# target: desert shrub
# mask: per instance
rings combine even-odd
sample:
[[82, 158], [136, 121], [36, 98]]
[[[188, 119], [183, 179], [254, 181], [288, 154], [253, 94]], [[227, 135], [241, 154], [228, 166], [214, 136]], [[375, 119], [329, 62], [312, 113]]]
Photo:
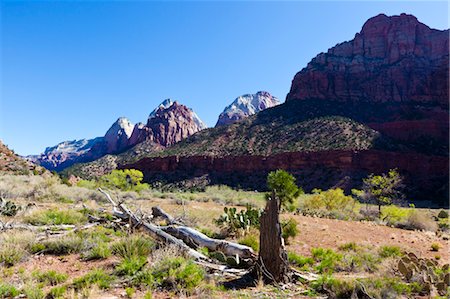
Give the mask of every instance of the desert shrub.
[[245, 236], [241, 237], [238, 241], [239, 244], [245, 245], [250, 247], [256, 252], [260, 251], [259, 250], [259, 234], [255, 233], [250, 233], [252, 234], [248, 234]]
[[111, 251], [108, 245], [104, 243], [100, 243], [98, 244], [97, 244], [91, 249], [85, 253], [82, 254], [83, 259], [88, 260], [86, 261], [93, 260], [105, 259], [111, 256]]
[[357, 244], [353, 242], [349, 242], [339, 246], [339, 250], [346, 251], [357, 251], [358, 247], [358, 245]]
[[298, 232], [297, 223], [295, 219], [291, 218], [285, 221], [282, 221], [281, 225], [282, 231], [282, 236], [286, 244], [289, 244], [289, 238], [294, 238], [297, 236]]
[[192, 292], [192, 290], [201, 284], [205, 276], [204, 270], [193, 262], [182, 257], [177, 257], [173, 258], [167, 258], [156, 264], [153, 268], [153, 275], [158, 286], [170, 290]]
[[439, 218], [438, 225], [439, 229], [443, 231], [448, 231], [450, 228], [450, 224], [448, 218]]
[[22, 260], [26, 253], [23, 249], [12, 243], [8, 243], [4, 244], [0, 244], [0, 265], [5, 265], [3, 266], [9, 267], [13, 266]]
[[399, 206], [394, 205], [390, 205], [382, 208], [381, 212], [381, 216], [380, 218], [384, 221], [385, 221], [390, 225], [395, 225], [402, 222], [406, 222], [408, 218], [414, 210], [410, 208], [397, 207]]
[[64, 298], [64, 296], [67, 290], [67, 287], [65, 286], [56, 286], [49, 290], [48, 297], [52, 299], [60, 298]]
[[130, 256], [132, 257], [127, 257], [123, 259], [122, 260], [116, 267], [116, 273], [120, 276], [133, 276], [143, 269], [143, 267], [147, 264], [147, 260], [146, 257], [140, 256]]
[[152, 287], [154, 286], [154, 282], [155, 280], [152, 273], [152, 269], [147, 268], [143, 268], [143, 269], [135, 274], [132, 278], [132, 284], [136, 286], [145, 286]]
[[437, 223], [426, 213], [413, 210], [408, 217], [406, 221], [406, 222], [401, 224], [402, 228], [416, 230], [437, 231]]
[[347, 280], [340, 279], [327, 275], [321, 276], [318, 280], [313, 282], [311, 286], [315, 291], [323, 293], [328, 293], [331, 298], [345, 299], [353, 297], [351, 296], [355, 288], [355, 284], [354, 280], [347, 279]]
[[363, 251], [360, 250], [345, 254], [344, 253], [342, 260], [335, 266], [341, 270], [344, 270], [350, 272], [362, 272], [360, 271], [368, 272], [372, 272], [377, 271], [380, 260], [379, 258], [370, 252]]
[[228, 233], [235, 233], [239, 231], [247, 231], [252, 227], [258, 227], [261, 214], [261, 210], [252, 208], [251, 206], [247, 205], [245, 210], [240, 210], [238, 213], [236, 208], [232, 207], [233, 208], [224, 207], [224, 213], [217, 219], [215, 221], [216, 224], [228, 231]]
[[38, 281], [47, 285], [56, 285], [66, 281], [68, 277], [68, 275], [63, 273], [59, 273], [53, 270], [50, 270], [45, 272], [35, 271], [32, 274], [34, 278]]
[[109, 174], [102, 176], [99, 180], [99, 184], [108, 188], [116, 188], [125, 191], [132, 191], [139, 192], [145, 189], [149, 189], [149, 185], [145, 183], [142, 183], [143, 178], [143, 174], [141, 171], [133, 169], [127, 169], [123, 170], [114, 170]]
[[339, 188], [324, 191], [317, 189], [313, 190], [313, 196], [306, 198], [303, 204], [303, 209], [318, 210], [323, 209], [327, 211], [336, 211], [340, 213], [354, 216], [359, 208], [358, 202], [350, 196], [346, 196], [343, 190]]
[[20, 291], [12, 285], [0, 282], [0, 298], [13, 298], [19, 295], [20, 293]]
[[155, 244], [152, 240], [145, 236], [139, 235], [135, 235], [131, 236], [128, 236], [117, 242], [113, 244], [111, 250], [113, 254], [125, 259], [127, 258], [140, 257], [147, 257], [151, 252], [155, 245]]
[[43, 251], [48, 254], [61, 255], [77, 253], [81, 252], [84, 248], [84, 244], [82, 239], [76, 236], [72, 235], [68, 235], [63, 237], [44, 241], [43, 242], [34, 244], [31, 248], [31, 250], [34, 254], [34, 249], [37, 252]]
[[310, 257], [305, 257], [292, 252], [288, 252], [288, 261], [293, 264], [297, 265], [298, 267], [302, 267], [302, 268], [306, 266], [306, 267], [310, 266], [314, 264], [314, 259]]
[[396, 246], [383, 246], [379, 248], [378, 253], [381, 258], [396, 257], [401, 256], [402, 254], [400, 247]]
[[88, 180], [81, 180], [77, 182], [77, 186], [80, 187], [90, 189], [94, 189], [98, 188], [98, 183], [94, 181]]
[[439, 251], [440, 247], [440, 244], [438, 243], [432, 243], [431, 246], [431, 250], [433, 251], [437, 251], [435, 252]]
[[316, 270], [320, 273], [330, 273], [336, 270], [338, 264], [342, 259], [343, 258], [342, 254], [337, 253], [330, 249], [318, 248], [312, 248], [311, 251], [313, 259], [318, 263], [315, 267]]
[[444, 210], [442, 210], [438, 213], [437, 217], [442, 219], [446, 219], [449, 218], [449, 214], [448, 211]]
[[26, 296], [26, 298], [31, 299], [44, 299], [45, 297], [43, 292], [41, 288], [37, 286], [31, 285], [27, 285], [23, 290], [23, 292]]
[[113, 281], [113, 277], [105, 272], [105, 271], [101, 269], [97, 269], [91, 271], [85, 275], [81, 277], [74, 279], [73, 284], [74, 288], [76, 289], [80, 289], [89, 287], [95, 284], [96, 285], [100, 288], [102, 289], [106, 289], [110, 287], [111, 282]]
[[29, 215], [25, 217], [24, 222], [34, 225], [48, 225], [77, 224], [85, 222], [87, 219], [83, 214], [77, 211], [71, 210], [63, 210], [52, 209], [48, 210], [40, 210], [36, 211]]

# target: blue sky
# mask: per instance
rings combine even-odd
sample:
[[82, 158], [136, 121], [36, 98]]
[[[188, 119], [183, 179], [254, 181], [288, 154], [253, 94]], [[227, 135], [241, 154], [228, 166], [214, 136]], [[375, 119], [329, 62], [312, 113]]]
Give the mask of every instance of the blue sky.
[[1, 75], [0, 138], [20, 155], [35, 154], [61, 141], [102, 136], [113, 122], [120, 116], [126, 116], [133, 122], [145, 121], [149, 113], [164, 99], [170, 97], [192, 108], [208, 126], [213, 126], [224, 107], [241, 94], [265, 90], [284, 100], [294, 75], [304, 67], [313, 57], [340, 42], [352, 39], [367, 19], [380, 13], [392, 15], [404, 12], [414, 14], [422, 22], [433, 28], [448, 29], [448, 1], [435, 2], [341, 1], [321, 2], [317, 1], [295, 2], [185, 2], [119, 1], [41, 2], [5, 1], [1, 0]]

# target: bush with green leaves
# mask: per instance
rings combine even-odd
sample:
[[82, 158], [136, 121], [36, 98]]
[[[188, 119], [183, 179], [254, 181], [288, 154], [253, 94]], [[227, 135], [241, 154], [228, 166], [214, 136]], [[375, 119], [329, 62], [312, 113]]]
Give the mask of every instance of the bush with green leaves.
[[281, 207], [284, 207], [288, 210], [293, 210], [292, 204], [293, 204], [295, 199], [301, 194], [304, 193], [302, 188], [298, 187], [295, 182], [296, 178], [284, 170], [277, 170], [269, 173], [267, 177], [267, 185], [271, 193], [266, 195], [269, 197], [273, 196], [273, 194], [279, 198], [281, 203]]
[[167, 258], [157, 263], [153, 268], [153, 276], [157, 285], [165, 289], [182, 292], [191, 292], [202, 283], [205, 277], [205, 271], [191, 260], [188, 260], [182, 257], [176, 257], [174, 258]]
[[133, 236], [128, 236], [117, 242], [112, 245], [111, 248], [112, 253], [124, 259], [136, 257], [147, 257], [155, 246], [153, 240], [143, 235], [131, 235]]
[[61, 225], [66, 224], [70, 225], [83, 223], [83, 222], [87, 221], [87, 217], [81, 213], [77, 211], [73, 210], [66, 210], [51, 209], [47, 210], [37, 210], [30, 214], [25, 217], [24, 222], [34, 225]]
[[97, 269], [91, 271], [85, 275], [81, 277], [74, 279], [73, 284], [73, 286], [76, 290], [84, 288], [87, 288], [93, 285], [97, 285], [99, 288], [103, 289], [107, 289], [109, 288], [112, 281], [113, 281], [113, 277], [101, 269]]
[[281, 222], [282, 234], [285, 244], [289, 244], [289, 238], [294, 238], [296, 237], [298, 233], [297, 222], [295, 219], [291, 218], [288, 218], [290, 219]]
[[329, 211], [339, 211], [337, 212], [348, 214], [354, 216], [359, 208], [358, 202], [354, 198], [350, 196], [345, 195], [344, 191], [339, 188], [335, 188], [324, 191], [317, 189], [313, 189], [313, 196], [309, 197], [304, 201], [303, 206], [305, 209], [318, 210], [323, 209]]
[[47, 285], [51, 285], [53, 286], [61, 283], [66, 281], [68, 277], [68, 275], [63, 273], [59, 273], [53, 270], [51, 270], [43, 272], [37, 270], [32, 273], [33, 277], [39, 282], [43, 283]]
[[142, 183], [143, 178], [143, 174], [141, 171], [133, 169], [125, 169], [123, 170], [114, 170], [109, 174], [100, 177], [99, 182], [100, 185], [108, 188], [119, 189], [125, 191], [134, 191], [139, 192], [149, 188], [149, 185], [145, 183]]
[[252, 227], [259, 227], [259, 223], [261, 214], [261, 210], [253, 208], [247, 204], [246, 210], [241, 210], [238, 212], [236, 208], [232, 207], [233, 208], [224, 207], [224, 212], [219, 218], [215, 220], [216, 224], [226, 229], [231, 234], [235, 233], [239, 231], [243, 232], [247, 231]]
[[317, 248], [312, 248], [311, 252], [312, 254], [313, 259], [318, 263], [315, 267], [316, 270], [320, 273], [331, 273], [335, 271], [340, 261], [342, 260], [343, 256], [342, 254], [337, 253], [331, 249]]
[[13, 298], [19, 295], [20, 293], [20, 291], [15, 287], [13, 285], [0, 282], [0, 298]]
[[238, 243], [244, 245], [251, 247], [255, 252], [258, 252], [259, 250], [259, 234], [255, 233], [250, 233], [243, 237], [238, 240]]

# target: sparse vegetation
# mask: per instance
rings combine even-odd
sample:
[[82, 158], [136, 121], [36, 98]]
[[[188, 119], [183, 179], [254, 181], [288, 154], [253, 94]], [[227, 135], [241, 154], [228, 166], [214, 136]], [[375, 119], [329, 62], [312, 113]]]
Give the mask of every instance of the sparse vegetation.
[[78, 224], [85, 222], [87, 220], [85, 216], [79, 212], [71, 210], [63, 210], [52, 209], [48, 210], [38, 210], [32, 213], [24, 218], [25, 222], [34, 225], [45, 225]]

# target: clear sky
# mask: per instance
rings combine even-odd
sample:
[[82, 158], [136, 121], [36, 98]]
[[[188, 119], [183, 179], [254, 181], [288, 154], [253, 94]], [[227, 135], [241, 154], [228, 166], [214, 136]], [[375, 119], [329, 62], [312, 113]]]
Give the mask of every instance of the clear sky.
[[422, 22], [433, 28], [448, 29], [448, 1], [435, 2], [427, 1], [420, 2], [364, 1], [340, 2], [301, 1], [293, 2], [228, 2], [78, 1], [41, 1], [1, 1], [1, 75], [0, 138], [20, 155], [35, 154], [61, 141], [102, 136], [113, 122], [120, 116], [126, 116], [133, 122], [145, 122], [149, 113], [165, 98], [173, 98], [193, 109], [208, 126], [214, 126], [221, 111], [239, 95], [265, 90], [284, 100], [294, 75], [304, 67], [313, 57], [340, 42], [352, 39], [367, 19], [380, 13], [392, 15], [404, 12], [413, 14]]

